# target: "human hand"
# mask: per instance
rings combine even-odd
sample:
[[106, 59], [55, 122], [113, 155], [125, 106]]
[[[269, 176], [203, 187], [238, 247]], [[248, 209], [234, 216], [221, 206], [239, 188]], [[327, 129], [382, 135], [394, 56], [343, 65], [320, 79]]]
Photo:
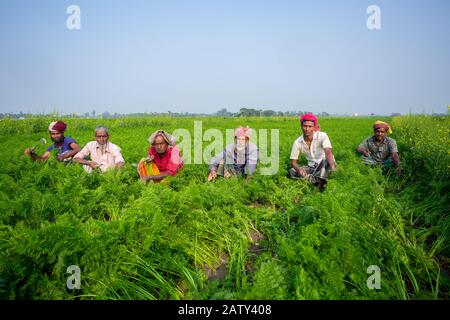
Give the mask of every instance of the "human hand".
[[94, 169], [100, 167], [100, 164], [97, 163], [93, 161], [90, 161], [89, 164], [90, 167]]
[[34, 154], [34, 149], [32, 148], [27, 148], [24, 150], [24, 154], [27, 156], [32, 156], [30, 155]]
[[213, 170], [212, 169], [208, 177], [208, 181], [211, 181], [216, 178], [217, 175], [215, 171]]
[[152, 155], [150, 155], [144, 160], [148, 163], [154, 160], [154, 156]]
[[299, 168], [297, 171], [299, 175], [304, 176], [304, 177], [307, 176], [307, 173], [305, 169], [303, 168]]
[[331, 167], [327, 174], [329, 179], [333, 177], [336, 173], [337, 172], [337, 168], [335, 167], [332, 168]]

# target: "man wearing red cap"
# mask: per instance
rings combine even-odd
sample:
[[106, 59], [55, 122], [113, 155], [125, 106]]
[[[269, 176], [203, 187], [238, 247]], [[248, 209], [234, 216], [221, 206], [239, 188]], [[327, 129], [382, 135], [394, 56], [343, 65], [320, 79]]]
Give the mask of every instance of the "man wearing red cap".
[[77, 154], [81, 149], [74, 139], [70, 137], [65, 137], [64, 132], [68, 126], [64, 122], [60, 121], [56, 121], [51, 123], [50, 124], [48, 129], [50, 136], [51, 140], [54, 142], [47, 150], [42, 156], [38, 156], [35, 152], [33, 148], [26, 148], [24, 152], [26, 156], [30, 156], [32, 160], [46, 161], [49, 157], [52, 151], [56, 149], [56, 160], [66, 162], [71, 160], [73, 156]]
[[364, 163], [371, 165], [381, 165], [383, 169], [388, 169], [396, 166], [398, 169], [397, 173], [401, 175], [400, 162], [397, 145], [395, 140], [387, 136], [387, 135], [392, 133], [392, 129], [388, 123], [381, 121], [376, 121], [373, 125], [374, 135], [364, 140], [357, 148], [357, 153], [359, 153]]
[[[305, 114], [300, 117], [300, 122], [303, 133], [294, 143], [292, 147], [290, 156], [292, 168], [288, 171], [288, 177], [295, 179], [303, 179], [309, 181], [318, 187], [320, 191], [323, 191], [328, 175], [328, 171], [336, 171], [336, 166], [335, 161], [333, 156], [331, 143], [326, 132], [321, 132], [317, 117], [312, 114]], [[304, 154], [308, 162], [308, 166], [298, 166], [298, 159], [300, 154]]]

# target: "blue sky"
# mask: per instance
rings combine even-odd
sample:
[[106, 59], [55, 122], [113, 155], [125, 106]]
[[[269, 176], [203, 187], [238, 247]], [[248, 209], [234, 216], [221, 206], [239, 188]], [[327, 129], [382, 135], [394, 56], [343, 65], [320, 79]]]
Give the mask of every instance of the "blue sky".
[[[450, 1], [375, 1], [255, 1], [248, 0], [230, 1], [115, 1], [111, 0], [81, 1], [44, 1], [0, 0], [0, 112], [53, 112], [67, 113], [102, 112], [203, 112], [210, 113], [223, 108], [237, 112], [241, 107], [278, 110], [305, 110], [338, 114], [389, 114], [393, 112], [446, 112], [450, 99]], [[70, 30], [66, 28], [67, 6], [77, 4], [81, 10], [81, 30]], [[366, 26], [368, 15], [365, 10], [373, 3], [381, 8], [381, 30], [369, 30]]]

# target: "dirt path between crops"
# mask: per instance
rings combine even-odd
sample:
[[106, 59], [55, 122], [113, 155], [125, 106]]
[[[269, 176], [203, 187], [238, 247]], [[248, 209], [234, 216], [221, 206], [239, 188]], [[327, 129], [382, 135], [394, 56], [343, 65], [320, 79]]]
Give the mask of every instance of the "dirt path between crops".
[[[250, 239], [251, 243], [248, 249], [248, 259], [245, 266], [246, 272], [249, 277], [249, 281], [253, 281], [254, 265], [255, 261], [260, 254], [266, 250], [262, 245], [262, 241], [266, 239], [266, 238], [263, 234], [256, 230], [250, 230], [248, 235]], [[222, 253], [219, 257], [219, 262], [212, 267], [205, 264], [203, 268], [205, 273], [210, 281], [217, 280], [221, 281], [226, 277], [227, 271], [227, 265], [229, 258], [228, 254]]]

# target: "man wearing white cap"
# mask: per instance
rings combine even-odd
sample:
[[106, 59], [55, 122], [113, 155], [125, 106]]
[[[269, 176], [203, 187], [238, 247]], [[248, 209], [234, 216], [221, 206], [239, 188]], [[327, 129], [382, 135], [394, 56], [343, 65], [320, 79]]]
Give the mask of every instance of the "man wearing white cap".
[[[86, 172], [90, 173], [94, 169], [98, 169], [103, 172], [104, 172], [110, 169], [119, 168], [123, 167], [125, 161], [121, 153], [121, 149], [116, 145], [109, 141], [109, 130], [103, 126], [99, 126], [94, 129], [95, 141], [88, 142], [87, 144], [79, 153], [74, 156], [74, 161], [84, 165], [83, 167]], [[90, 156], [90, 160], [86, 159]]]
[[245, 177], [253, 175], [255, 173], [258, 161], [258, 149], [256, 145], [250, 142], [250, 127], [240, 127], [235, 130], [235, 143], [227, 145], [224, 150], [211, 160], [210, 168], [210, 172], [208, 177], [208, 181], [212, 181], [218, 176], [222, 176], [225, 178], [229, 178], [233, 176], [241, 176]]
[[52, 151], [56, 149], [56, 160], [66, 162], [71, 160], [73, 156], [77, 154], [81, 149], [74, 139], [70, 137], [65, 137], [64, 132], [68, 126], [64, 122], [60, 121], [56, 121], [51, 123], [50, 124], [48, 129], [50, 136], [51, 140], [54, 142], [47, 150], [42, 156], [38, 156], [33, 148], [26, 148], [24, 152], [26, 156], [30, 156], [32, 160], [47, 161]]

